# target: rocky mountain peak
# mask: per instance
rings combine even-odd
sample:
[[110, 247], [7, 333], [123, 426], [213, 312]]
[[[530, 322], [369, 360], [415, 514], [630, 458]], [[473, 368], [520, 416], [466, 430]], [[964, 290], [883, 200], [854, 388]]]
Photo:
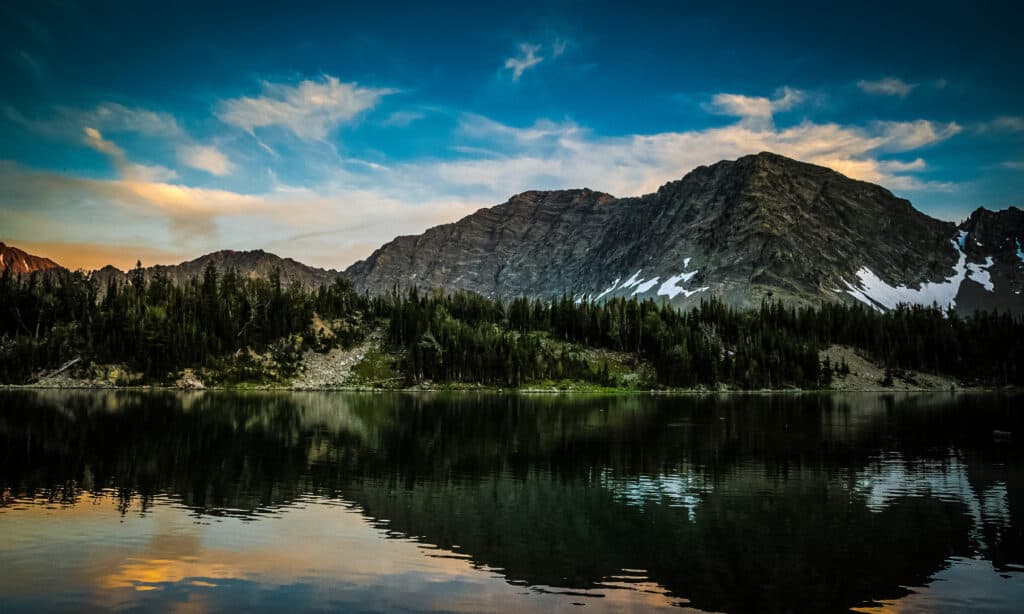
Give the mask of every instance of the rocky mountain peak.
[[507, 201], [506, 206], [527, 205], [536, 206], [540, 205], [554, 207], [577, 206], [583, 204], [599, 204], [614, 201], [615, 197], [609, 194], [592, 190], [588, 188], [580, 188], [576, 189], [554, 190], [543, 191], [537, 190], [527, 191], [514, 195]]
[[29, 274], [38, 271], [56, 270], [62, 268], [59, 264], [48, 258], [32, 255], [16, 247], [0, 242], [0, 272], [7, 271], [16, 274]]
[[736, 306], [755, 306], [766, 296], [806, 304], [828, 301], [861, 301], [880, 309], [902, 302], [955, 305], [961, 285], [981, 287], [984, 274], [971, 272], [957, 245], [957, 229], [953, 224], [929, 217], [881, 186], [851, 179], [831, 169], [763, 152], [698, 168], [644, 196], [619, 198], [585, 189], [523, 192], [502, 205], [483, 209], [455, 223], [433, 228], [420, 236], [398, 238], [344, 272], [360, 290], [385, 291], [396, 285], [470, 290], [492, 296], [528, 295], [546, 299], [568, 293], [578, 300], [604, 300], [613, 297], [649, 298], [685, 306], [714, 295]]

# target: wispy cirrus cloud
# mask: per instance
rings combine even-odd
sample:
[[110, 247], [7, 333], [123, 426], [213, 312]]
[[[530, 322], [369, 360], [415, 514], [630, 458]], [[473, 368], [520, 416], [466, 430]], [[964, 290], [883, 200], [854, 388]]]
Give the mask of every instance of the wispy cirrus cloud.
[[519, 81], [525, 72], [538, 66], [543, 62], [556, 60], [565, 54], [574, 43], [572, 39], [561, 36], [557, 36], [541, 43], [525, 42], [518, 43], [516, 54], [505, 59], [503, 65], [503, 69], [510, 72], [512, 81]]
[[310, 140], [323, 140], [336, 127], [375, 107], [383, 97], [395, 93], [395, 89], [366, 87], [357, 84], [341, 82], [335, 77], [327, 75], [319, 80], [305, 80], [295, 85], [264, 82], [262, 95], [255, 97], [242, 97], [225, 100], [219, 104], [216, 113], [220, 120], [255, 135], [255, 129], [273, 126], [282, 127], [301, 139]]
[[996, 134], [1017, 133], [1024, 132], [1024, 117], [1020, 116], [1003, 115], [995, 118], [989, 121], [980, 123], [975, 126], [976, 131], [983, 134]]
[[[876, 95], [883, 95], [905, 97], [910, 94], [913, 89], [917, 87], [917, 83], [908, 83], [900, 79], [893, 77], [887, 77], [875, 81], [867, 80], [862, 80], [857, 82], [857, 86], [866, 93]], [[944, 80], [942, 86], [946, 86]]]
[[126, 106], [116, 103], [106, 102], [87, 109], [58, 107], [47, 117], [27, 117], [11, 107], [4, 107], [4, 114], [8, 120], [36, 134], [58, 141], [80, 142], [95, 150], [109, 155], [122, 176], [136, 179], [165, 180], [176, 178], [177, 172], [165, 167], [134, 164], [128, 162], [124, 151], [108, 139], [110, 135], [136, 134], [155, 139], [174, 148], [181, 164], [219, 176], [229, 174], [235, 167], [226, 154], [213, 145], [199, 144], [184, 130], [173, 116], [167, 113]]
[[518, 55], [507, 58], [504, 63], [504, 67], [512, 72], [512, 77], [513, 81], [518, 81], [525, 71], [538, 65], [544, 61], [544, 57], [537, 54], [541, 51], [541, 45], [528, 43], [520, 43], [518, 47]]
[[174, 117], [167, 113], [132, 107], [110, 102], [106, 102], [87, 109], [78, 109], [66, 107], [56, 107], [51, 115], [42, 118], [26, 116], [12, 107], [4, 107], [4, 115], [8, 120], [32, 132], [57, 140], [77, 139], [84, 127], [91, 127], [106, 133], [135, 133], [153, 137], [178, 138], [183, 136], [184, 132]]
[[124, 151], [114, 143], [105, 139], [100, 131], [93, 127], [88, 126], [83, 129], [83, 143], [89, 147], [108, 156], [121, 176], [125, 179], [133, 181], [169, 181], [177, 178], [177, 172], [172, 169], [158, 165], [147, 165], [129, 162]]
[[385, 119], [380, 122], [382, 126], [395, 127], [406, 127], [423, 118], [427, 115], [423, 111], [408, 110], [400, 110], [390, 113]]

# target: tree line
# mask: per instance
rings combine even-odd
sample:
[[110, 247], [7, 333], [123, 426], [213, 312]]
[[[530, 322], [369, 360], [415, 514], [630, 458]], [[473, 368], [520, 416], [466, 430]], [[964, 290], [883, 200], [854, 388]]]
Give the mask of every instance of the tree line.
[[[83, 273], [61, 271], [15, 277], [7, 270], [0, 278], [0, 304], [5, 315], [0, 325], [0, 381], [20, 384], [42, 370], [51, 369], [79, 355], [100, 363], [120, 363], [142, 374], [149, 380], [161, 380], [185, 367], [205, 367], [225, 372], [227, 381], [241, 381], [266, 375], [253, 354], [270, 353], [278, 376], [289, 376], [297, 365], [301, 351], [308, 348], [321, 349], [354, 343], [365, 334], [360, 318], [367, 304], [344, 279], [311, 291], [296, 283], [286, 284], [276, 270], [267, 279], [244, 277], [231, 268], [221, 273], [213, 266], [184, 283], [176, 284], [162, 271], [147, 275], [139, 263], [123, 280], [112, 276], [106, 282]], [[313, 314], [336, 322], [329, 336], [309, 331]]]
[[[566, 296], [546, 301], [521, 298], [506, 301], [463, 292], [404, 290], [373, 297], [356, 293], [347, 279], [312, 289], [282, 280], [279, 271], [262, 280], [208, 267], [202, 275], [177, 284], [160, 272], [148, 274], [139, 265], [123, 279], [100, 280], [77, 271], [16, 276], [7, 271], [0, 278], [0, 382], [22, 383], [77, 356], [99, 363], [122, 363], [153, 381], [165, 381], [184, 368], [204, 367], [222, 373], [224, 382], [287, 378], [296, 372], [302, 352], [356, 344], [377, 328], [383, 331], [385, 345], [406, 383], [469, 382], [510, 388], [540, 382], [571, 380], [610, 386], [622, 385], [622, 376], [606, 356], [629, 355], [651, 367], [645, 380], [633, 384], [654, 387], [815, 388], [825, 386], [848, 367], [819, 360], [819, 351], [832, 344], [850, 345], [886, 367], [888, 371], [919, 370], [947, 375], [970, 384], [1023, 385], [1024, 376], [1019, 367], [1024, 351], [1024, 321], [1018, 316], [980, 312], [965, 318], [939, 308], [903, 307], [882, 313], [860, 305], [827, 303], [814, 307], [765, 302], [757, 309], [735, 309], [711, 297], [687, 312], [650, 300], [613, 299], [601, 303], [577, 302]], [[272, 357], [273, 373], [269, 374], [262, 356]], [[327, 324], [313, 328], [314, 318]]]

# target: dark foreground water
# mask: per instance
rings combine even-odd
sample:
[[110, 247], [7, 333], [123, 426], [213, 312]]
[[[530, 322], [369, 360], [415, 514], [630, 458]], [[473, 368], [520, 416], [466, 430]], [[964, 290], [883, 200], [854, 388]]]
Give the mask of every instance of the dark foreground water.
[[619, 611], [682, 608], [737, 612], [871, 610], [1022, 611], [1024, 596], [1024, 398], [998, 395], [833, 395], [718, 397], [439, 395], [311, 393], [254, 393], [0, 392], [0, 610], [185, 610], [332, 609], [386, 611]]

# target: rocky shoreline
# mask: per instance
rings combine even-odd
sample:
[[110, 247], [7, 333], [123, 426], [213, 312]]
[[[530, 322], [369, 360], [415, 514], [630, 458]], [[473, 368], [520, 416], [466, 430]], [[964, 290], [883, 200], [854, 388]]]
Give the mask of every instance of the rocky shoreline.
[[963, 386], [949, 378], [933, 374], [910, 371], [891, 372], [872, 362], [852, 348], [835, 345], [822, 350], [819, 358], [845, 366], [845, 374], [836, 375], [828, 387], [812, 389], [789, 388], [771, 389], [709, 388], [705, 387], [680, 389], [600, 386], [585, 382], [565, 381], [537, 384], [516, 388], [491, 386], [461, 382], [423, 383], [413, 386], [400, 386], [402, 378], [392, 367], [393, 358], [382, 351], [379, 330], [361, 344], [349, 349], [336, 348], [324, 353], [308, 351], [304, 354], [297, 375], [286, 381], [250, 382], [228, 385], [204, 381], [198, 369], [184, 369], [174, 380], [163, 383], [143, 383], [140, 375], [131, 373], [122, 365], [90, 365], [76, 369], [63, 367], [31, 383], [16, 385], [3, 385], [3, 389], [93, 389], [201, 391], [206, 390], [323, 391], [374, 392], [390, 391], [411, 392], [484, 392], [530, 394], [781, 394], [849, 392], [969, 392], [1001, 390], [1006, 388], [987, 386]]

